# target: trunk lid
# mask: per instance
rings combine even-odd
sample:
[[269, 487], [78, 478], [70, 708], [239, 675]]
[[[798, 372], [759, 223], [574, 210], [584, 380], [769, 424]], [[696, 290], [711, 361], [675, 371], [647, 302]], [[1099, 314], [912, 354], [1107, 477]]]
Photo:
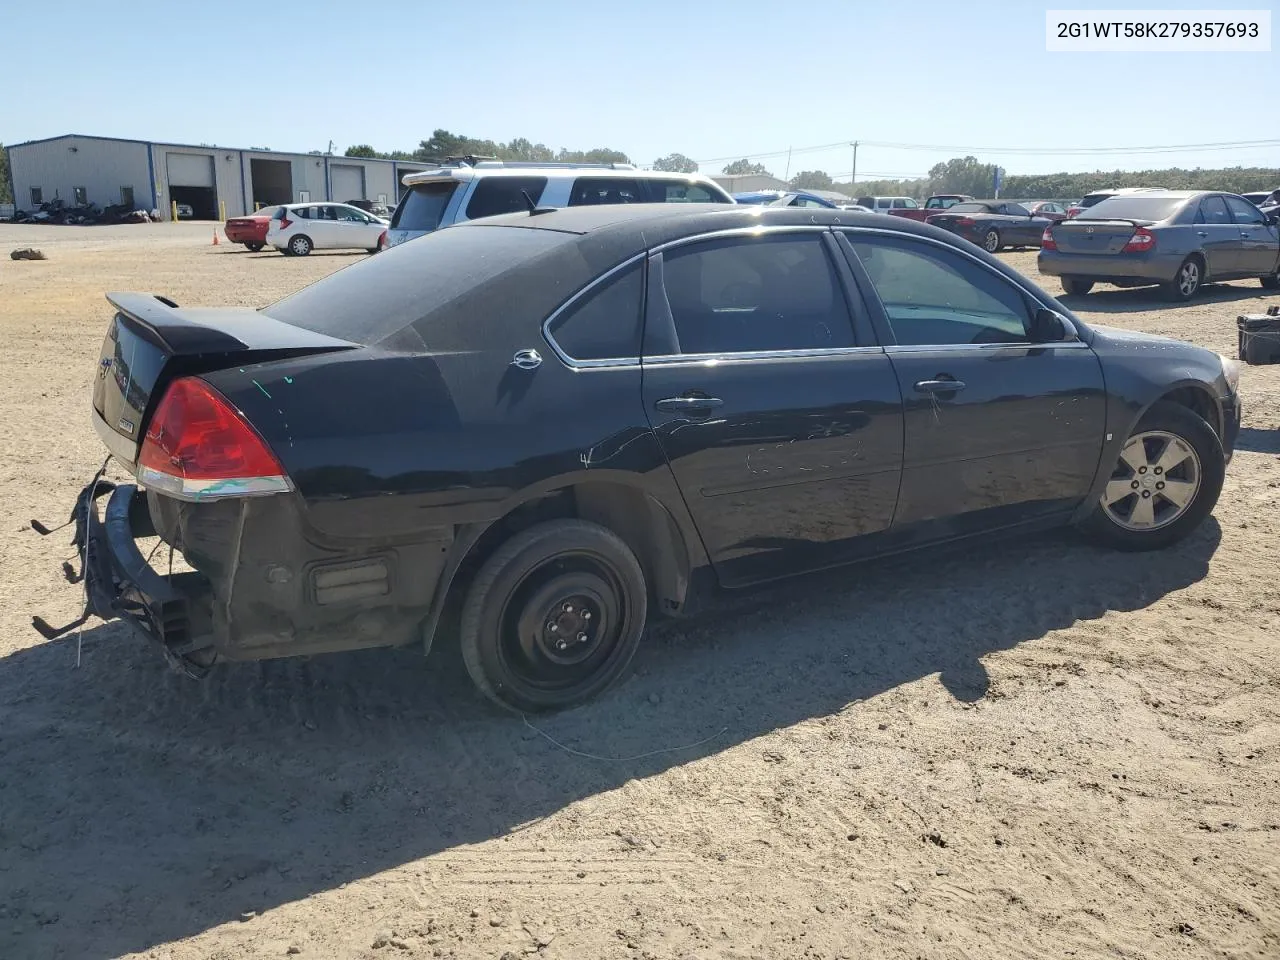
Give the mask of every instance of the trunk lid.
[[973, 215], [969, 214], [958, 214], [934, 213], [928, 217], [926, 222], [932, 225], [951, 230], [963, 219], [973, 220]]
[[1052, 227], [1052, 236], [1059, 250], [1066, 253], [1090, 255], [1114, 255], [1120, 253], [1135, 233], [1138, 226], [1148, 226], [1146, 222], [1123, 220], [1090, 220], [1082, 216], [1060, 222]]
[[214, 309], [183, 308], [157, 296], [132, 293], [109, 293], [107, 299], [115, 309], [100, 353], [92, 400], [96, 428], [112, 453], [130, 467], [134, 464], [145, 427], [146, 418], [167, 385], [174, 377], [207, 372], [225, 367], [354, 348], [358, 345], [297, 327], [248, 308]]

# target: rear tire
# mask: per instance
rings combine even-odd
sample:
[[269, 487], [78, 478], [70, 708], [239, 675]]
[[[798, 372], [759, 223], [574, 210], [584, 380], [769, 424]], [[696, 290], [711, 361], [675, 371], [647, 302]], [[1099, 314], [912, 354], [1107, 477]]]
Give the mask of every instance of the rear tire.
[[1095, 510], [1082, 524], [1083, 531], [1097, 542], [1125, 552], [1164, 549], [1186, 538], [1206, 519], [1216, 504], [1224, 481], [1226, 460], [1222, 445], [1212, 426], [1187, 407], [1160, 400], [1141, 418], [1127, 442]]
[[461, 615], [461, 649], [466, 670], [483, 696], [516, 713], [562, 710], [594, 697], [616, 682], [628, 667], [640, 643], [647, 613], [647, 590], [641, 564], [623, 540], [605, 527], [579, 520], [556, 520], [532, 526], [509, 539], [482, 565], [466, 595]]
[[997, 253], [1002, 247], [1001, 239], [998, 230], [994, 228], [990, 228], [984, 236], [982, 247], [989, 253]]
[[1260, 277], [1261, 286], [1265, 289], [1272, 290], [1280, 290], [1280, 271], [1275, 272], [1277, 273], [1267, 276]]
[[377, 254], [379, 252], [379, 248], [375, 247], [376, 248], [370, 248], [367, 250], [368, 254], [373, 255]]
[[1061, 284], [1063, 289], [1066, 294], [1076, 296], [1083, 296], [1088, 294], [1092, 289], [1094, 285], [1094, 281], [1076, 277], [1067, 277], [1065, 276], [1061, 278]]
[[255, 253], [261, 251], [265, 245], [262, 243], [246, 243], [245, 245], [249, 251]]
[[1199, 290], [1203, 282], [1204, 274], [1204, 267], [1203, 262], [1193, 255], [1185, 259], [1180, 266], [1172, 282], [1161, 286], [1166, 299], [1172, 302], [1185, 302], [1191, 300]]
[[305, 256], [311, 254], [314, 245], [308, 236], [299, 234], [291, 238], [288, 243], [286, 248], [292, 256]]

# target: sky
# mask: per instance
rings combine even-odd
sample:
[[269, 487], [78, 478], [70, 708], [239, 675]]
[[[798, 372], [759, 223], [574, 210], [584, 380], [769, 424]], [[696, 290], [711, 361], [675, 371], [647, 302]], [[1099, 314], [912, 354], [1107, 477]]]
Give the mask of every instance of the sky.
[[[811, 0], [799, 7], [746, 0], [595, 2], [490, 0], [476, 5], [315, 0], [297, 5], [219, 0], [201, 4], [124, 0], [119, 4], [46, 0], [10, 4], [3, 18], [6, 51], [0, 62], [0, 141], [7, 144], [68, 133], [302, 151], [369, 143], [380, 149], [412, 149], [436, 128], [500, 142], [521, 136], [553, 147], [621, 149], [640, 165], [677, 150], [716, 173], [728, 158], [756, 157], [777, 175], [818, 168], [847, 181], [853, 165], [849, 143], [858, 139], [857, 180], [924, 175], [934, 163], [969, 154], [1014, 174], [1165, 167], [1280, 166], [1280, 40], [1270, 53], [1048, 53], [1045, 48], [1045, 9], [1264, 9], [1280, 31], [1276, 0], [1184, 3], [991, 0]], [[1269, 139], [1271, 147], [1148, 150]]]

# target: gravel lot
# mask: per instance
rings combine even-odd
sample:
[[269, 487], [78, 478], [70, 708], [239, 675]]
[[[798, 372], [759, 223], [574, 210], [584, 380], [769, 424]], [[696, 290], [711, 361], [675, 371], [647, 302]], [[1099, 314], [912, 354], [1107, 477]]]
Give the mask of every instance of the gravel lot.
[[[452, 650], [379, 652], [229, 667], [200, 684], [170, 674], [157, 654], [117, 625], [87, 628], [78, 670], [76, 639], [44, 645], [28, 624], [33, 612], [59, 623], [77, 613], [77, 592], [59, 576], [67, 539], [36, 537], [28, 519], [59, 520], [104, 455], [87, 421], [87, 385], [109, 315], [105, 290], [161, 292], [183, 304], [260, 306], [360, 258], [342, 253], [294, 259], [211, 242], [211, 223], [90, 228], [0, 226], [0, 251], [35, 244], [48, 262], [0, 262], [0, 330], [7, 345], [0, 508], [0, 958], [359, 958], [416, 957], [677, 958], [1280, 957], [1280, 367], [1245, 368], [1246, 423], [1215, 519], [1175, 552], [1127, 557], [1090, 548], [1069, 534], [837, 572], [755, 594], [706, 619], [651, 635], [628, 682], [596, 704], [528, 726], [491, 710], [473, 694]], [[1213, 288], [1192, 306], [1163, 306], [1149, 292], [1108, 289], [1068, 303], [1091, 320], [1179, 337], [1234, 355], [1234, 317], [1277, 301], [1252, 282]], [[1004, 255], [1034, 278], [1034, 252]]]

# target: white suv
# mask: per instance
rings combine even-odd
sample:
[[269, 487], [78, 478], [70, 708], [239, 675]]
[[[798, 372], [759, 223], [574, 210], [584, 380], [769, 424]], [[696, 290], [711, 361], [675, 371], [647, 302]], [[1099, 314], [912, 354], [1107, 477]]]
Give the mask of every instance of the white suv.
[[887, 213], [892, 209], [915, 209], [919, 207], [919, 203], [911, 197], [899, 197], [880, 196], [876, 197], [862, 197], [857, 199], [857, 204], [879, 213]]
[[644, 171], [627, 164], [590, 164], [478, 161], [473, 164], [460, 163], [405, 175], [401, 181], [407, 189], [397, 206], [383, 246], [393, 246], [451, 224], [491, 216], [528, 210], [530, 202], [539, 207], [565, 207], [581, 205], [668, 202], [695, 203], [734, 203], [733, 197], [706, 175]]
[[286, 255], [306, 256], [314, 249], [361, 249], [376, 253], [390, 222], [347, 204], [324, 202], [285, 205], [279, 208], [268, 223], [266, 242]]

